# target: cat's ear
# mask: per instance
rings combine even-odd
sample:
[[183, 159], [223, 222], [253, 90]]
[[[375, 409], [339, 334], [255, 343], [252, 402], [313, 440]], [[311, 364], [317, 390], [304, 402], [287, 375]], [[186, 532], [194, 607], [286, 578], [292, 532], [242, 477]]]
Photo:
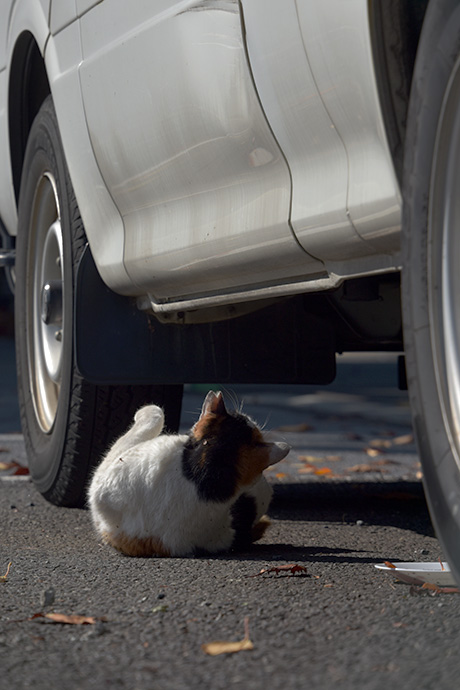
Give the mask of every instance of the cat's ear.
[[200, 418], [208, 414], [212, 414], [218, 416], [223, 416], [227, 414], [224, 402], [222, 393], [220, 391], [216, 393], [213, 391], [209, 391], [205, 399], [203, 404]]
[[266, 445], [269, 447], [269, 461], [268, 465], [272, 465], [277, 463], [285, 457], [286, 457], [291, 449], [290, 445], [284, 442], [273, 442]]

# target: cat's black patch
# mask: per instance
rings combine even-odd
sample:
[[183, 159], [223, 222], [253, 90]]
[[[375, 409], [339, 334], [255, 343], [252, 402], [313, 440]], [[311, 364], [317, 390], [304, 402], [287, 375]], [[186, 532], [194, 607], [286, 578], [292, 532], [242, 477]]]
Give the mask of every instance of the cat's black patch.
[[256, 519], [257, 509], [255, 498], [246, 494], [242, 494], [238, 499], [233, 506], [231, 510], [232, 522], [232, 526], [235, 532], [232, 548], [238, 549], [245, 548], [251, 545], [252, 541], [252, 528]]
[[254, 428], [245, 416], [235, 412], [227, 414], [216, 419], [210, 419], [209, 425], [203, 428], [198, 440], [192, 433], [185, 445], [182, 457], [182, 467], [184, 476], [195, 484], [200, 498], [205, 501], [225, 502], [233, 497], [238, 489], [239, 473], [237, 461], [240, 450], [245, 446], [251, 446]]

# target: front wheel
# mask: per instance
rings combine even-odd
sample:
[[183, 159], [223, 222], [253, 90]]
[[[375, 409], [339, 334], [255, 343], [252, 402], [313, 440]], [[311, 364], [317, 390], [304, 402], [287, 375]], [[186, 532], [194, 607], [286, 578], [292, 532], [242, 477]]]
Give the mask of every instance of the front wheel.
[[[19, 200], [16, 270], [15, 320], [18, 391], [22, 426], [31, 475], [39, 491], [49, 500], [57, 505], [78, 506], [84, 504], [86, 483], [90, 472], [107, 448], [131, 423], [135, 411], [147, 402], [164, 406], [169, 428], [177, 428], [179, 421], [182, 391], [181, 386], [95, 386], [84, 380], [76, 369], [73, 348], [73, 320], [76, 268], [86, 244], [86, 236], [67, 169], [52, 99], [48, 97], [42, 106], [31, 128], [25, 155]], [[87, 337], [98, 337], [89, 332]]]
[[423, 469], [425, 488], [435, 529], [451, 568], [460, 584], [460, 205], [460, 6], [457, 0], [443, 0], [430, 4], [426, 14], [417, 56], [409, 110], [404, 181], [404, 252], [403, 291], [404, 334], [408, 380], [415, 430]]

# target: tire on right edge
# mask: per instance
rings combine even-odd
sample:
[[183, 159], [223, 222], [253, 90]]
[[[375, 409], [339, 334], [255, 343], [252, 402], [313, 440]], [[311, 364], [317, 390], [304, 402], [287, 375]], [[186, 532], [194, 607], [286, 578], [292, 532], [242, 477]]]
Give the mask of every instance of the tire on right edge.
[[441, 0], [430, 3], [425, 18], [417, 54], [409, 108], [405, 153], [404, 183], [402, 300], [407, 374], [414, 428], [422, 464], [425, 489], [436, 532], [456, 580], [460, 583], [460, 203], [460, 5], [457, 0]]

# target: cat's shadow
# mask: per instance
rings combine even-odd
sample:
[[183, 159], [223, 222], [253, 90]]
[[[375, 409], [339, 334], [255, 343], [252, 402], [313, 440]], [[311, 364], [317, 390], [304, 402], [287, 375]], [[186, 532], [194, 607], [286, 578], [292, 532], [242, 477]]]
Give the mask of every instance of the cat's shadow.
[[235, 551], [219, 554], [199, 554], [195, 557], [207, 560], [218, 560], [261, 561], [270, 563], [270, 567], [276, 567], [277, 563], [281, 564], [285, 562], [306, 563], [322, 562], [327, 563], [363, 563], [380, 563], [383, 559], [369, 556], [367, 551], [354, 549], [314, 546], [297, 546], [284, 543], [254, 544], [248, 549]]

